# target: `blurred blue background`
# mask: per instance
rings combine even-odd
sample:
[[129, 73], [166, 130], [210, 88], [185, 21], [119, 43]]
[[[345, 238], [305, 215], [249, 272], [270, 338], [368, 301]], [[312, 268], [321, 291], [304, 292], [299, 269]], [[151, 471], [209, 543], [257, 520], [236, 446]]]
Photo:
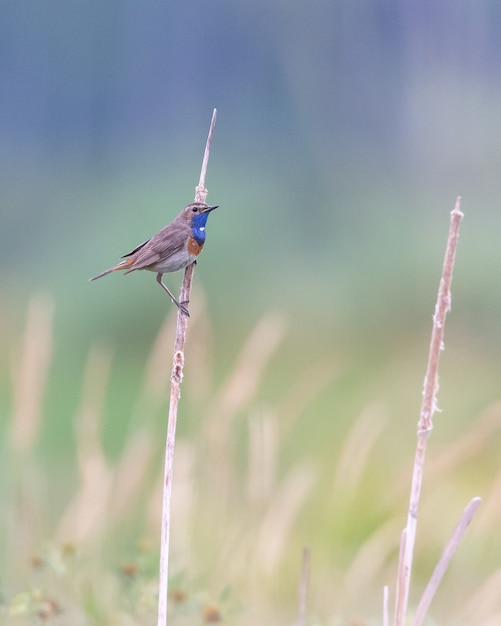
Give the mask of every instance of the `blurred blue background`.
[[[123, 438], [123, 419], [137, 388], [144, 360], [171, 304], [150, 273], [111, 276], [91, 285], [87, 280], [168, 223], [193, 198], [213, 107], [219, 110], [206, 183], [209, 203], [222, 206], [209, 218], [207, 243], [196, 270], [194, 299], [203, 295], [214, 332], [215, 372], [221, 376], [240, 343], [266, 311], [278, 312], [288, 322], [290, 333], [268, 381], [268, 398], [302, 365], [332, 352], [353, 366], [335, 397], [350, 397], [353, 406], [384, 390], [396, 404], [411, 408], [414, 429], [432, 314], [451, 211], [459, 194], [465, 216], [460, 239], [445, 367], [452, 386], [444, 389], [444, 404], [465, 420], [498, 395], [500, 226], [501, 166], [501, 5], [496, 2], [317, 1], [313, 2], [196, 0], [185, 2], [110, 0], [4, 0], [0, 6], [0, 341], [7, 347], [1, 365], [5, 381], [25, 322], [27, 304], [34, 293], [47, 292], [55, 301], [53, 370], [47, 399], [48, 441], [63, 456], [89, 345], [96, 341], [112, 344], [116, 352], [107, 436], [109, 449], [116, 454]], [[8, 415], [9, 383], [3, 383], [2, 415]], [[182, 273], [166, 276], [168, 286], [177, 293]], [[384, 372], [373, 380], [368, 372]]]
[[69, 3], [54, 1], [1, 3], [0, 102], [2, 225], [0, 247], [3, 293], [24, 301], [33, 290], [47, 290], [55, 295], [61, 315], [79, 316], [79, 337], [86, 340], [97, 332], [115, 332], [116, 315], [137, 327], [137, 318], [152, 317], [163, 301], [151, 277], [109, 278], [107, 284], [88, 285], [85, 280], [166, 224], [193, 195], [212, 108], [217, 106], [219, 115], [207, 182], [210, 200], [223, 208], [211, 218], [208, 243], [197, 279], [206, 288], [211, 309], [226, 323], [268, 307], [308, 313], [346, 325], [355, 317], [366, 324], [397, 323], [421, 307], [421, 291], [441, 255], [449, 211], [460, 193], [467, 219], [460, 260], [460, 287], [468, 291], [469, 307], [485, 321], [495, 321], [499, 296], [477, 277], [496, 276], [500, 258], [497, 236], [501, 129], [499, 122], [501, 57], [497, 3], [467, 3], [347, 2], [190, 2], [186, 3], [95, 1]]

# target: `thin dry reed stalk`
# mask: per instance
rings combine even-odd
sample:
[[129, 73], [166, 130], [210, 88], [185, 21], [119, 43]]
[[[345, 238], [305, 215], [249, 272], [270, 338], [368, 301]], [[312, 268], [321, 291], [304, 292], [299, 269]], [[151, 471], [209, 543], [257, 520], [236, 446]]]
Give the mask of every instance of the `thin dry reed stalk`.
[[[171, 516], [171, 503], [173, 468], [177, 415], [180, 396], [180, 388], [184, 372], [184, 352], [186, 337], [188, 317], [178, 311], [171, 381], [169, 411], [166, 443], [163, 490], [162, 507], [162, 524], [160, 546], [159, 587], [158, 606], [158, 626], [165, 626], [167, 622], [168, 596], [168, 571]], [[217, 112], [214, 108], [207, 140], [202, 164], [199, 182], [196, 188], [195, 202], [205, 202], [208, 192], [205, 186], [205, 180], [210, 151], [210, 147], [215, 127]], [[180, 302], [189, 302], [194, 269], [195, 264], [191, 264], [185, 270], [180, 296]]]
[[303, 551], [301, 573], [299, 585], [298, 620], [297, 618], [296, 626], [306, 626], [307, 599], [310, 570], [310, 562], [311, 552], [309, 547], [305, 547]]
[[446, 546], [418, 605], [413, 622], [413, 626], [421, 626], [424, 620], [428, 610], [452, 557], [456, 551], [462, 538], [481, 503], [481, 498], [477, 497], [472, 499], [462, 514]]
[[463, 214], [460, 209], [460, 197], [456, 201], [455, 207], [451, 213], [449, 233], [440, 284], [437, 297], [426, 373], [424, 383], [422, 403], [418, 425], [417, 444], [414, 463], [407, 522], [405, 532], [405, 540], [401, 545], [401, 555], [397, 577], [397, 586], [395, 610], [395, 626], [404, 626], [406, 618], [413, 558], [416, 533], [418, 512], [424, 469], [427, 441], [433, 427], [433, 415], [438, 409], [437, 403], [438, 381], [438, 370], [441, 352], [444, 348], [443, 340], [446, 317], [451, 305], [451, 286], [459, 229]]
[[387, 585], [385, 585], [383, 589], [383, 626], [389, 626], [389, 589]]

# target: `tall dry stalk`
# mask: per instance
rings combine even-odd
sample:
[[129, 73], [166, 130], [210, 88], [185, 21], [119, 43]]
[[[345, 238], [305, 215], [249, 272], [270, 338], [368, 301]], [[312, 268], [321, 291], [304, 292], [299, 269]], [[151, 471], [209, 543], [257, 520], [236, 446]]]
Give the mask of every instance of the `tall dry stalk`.
[[304, 547], [303, 551], [301, 571], [299, 586], [298, 618], [296, 622], [296, 626], [306, 626], [307, 598], [309, 581], [311, 552], [309, 547]]
[[469, 503], [463, 512], [448, 542], [447, 543], [427, 586], [418, 605], [414, 618], [412, 626], [422, 626], [428, 610], [452, 557], [457, 549], [462, 538], [481, 503], [481, 498], [475, 497]]
[[[166, 626], [167, 622], [168, 594], [168, 572], [172, 485], [175, 438], [178, 407], [180, 396], [180, 386], [183, 378], [184, 366], [184, 350], [186, 339], [188, 317], [178, 310], [173, 360], [173, 366], [170, 379], [171, 383], [168, 422], [166, 442], [163, 491], [160, 551], [158, 614], [158, 626]], [[205, 180], [209, 157], [211, 143], [215, 126], [217, 112], [214, 108], [207, 140], [200, 175], [199, 183], [196, 187], [195, 202], [206, 202], [208, 191], [205, 187]], [[185, 270], [179, 301], [184, 302], [189, 301], [195, 264], [191, 264]]]
[[404, 626], [406, 618], [411, 574], [416, 533], [418, 510], [423, 479], [424, 465], [428, 438], [433, 428], [433, 415], [437, 411], [438, 371], [440, 356], [444, 346], [443, 342], [446, 317], [451, 305], [451, 285], [460, 223], [463, 217], [460, 204], [460, 197], [458, 197], [450, 218], [450, 226], [446, 250], [433, 320], [433, 325], [426, 373], [424, 381], [423, 396], [417, 434], [417, 444], [414, 463], [407, 522], [406, 527], [402, 535], [397, 581], [395, 613], [395, 626]]

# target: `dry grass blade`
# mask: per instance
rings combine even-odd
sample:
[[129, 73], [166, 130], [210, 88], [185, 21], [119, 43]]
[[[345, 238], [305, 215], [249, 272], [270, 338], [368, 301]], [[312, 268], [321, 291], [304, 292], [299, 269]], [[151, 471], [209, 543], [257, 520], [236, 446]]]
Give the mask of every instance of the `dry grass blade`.
[[[400, 543], [398, 563], [398, 572], [402, 571], [405, 551], [407, 529], [404, 529], [401, 534], [400, 539]], [[396, 606], [400, 606], [403, 601], [402, 597], [404, 592], [402, 585], [403, 581], [401, 576], [397, 575], [396, 587], [395, 594], [395, 600]]]
[[446, 316], [450, 309], [451, 299], [451, 286], [459, 229], [463, 214], [460, 209], [460, 198], [458, 197], [454, 208], [451, 213], [449, 233], [440, 284], [437, 297], [426, 373], [424, 383], [422, 404], [418, 426], [418, 438], [414, 462], [409, 507], [406, 528], [405, 545], [397, 576], [397, 587], [399, 591], [396, 598], [395, 617], [395, 626], [404, 626], [407, 609], [417, 523], [418, 510], [422, 484], [427, 443], [428, 437], [433, 427], [433, 415], [437, 411], [438, 371], [440, 356], [443, 346], [444, 331]]
[[383, 589], [383, 621], [382, 619], [383, 626], [389, 626], [389, 589], [387, 585], [385, 585]]
[[282, 318], [272, 314], [266, 316], [257, 324], [243, 348], [236, 363], [208, 413], [206, 438], [210, 460], [208, 479], [209, 483], [215, 487], [222, 498], [226, 497], [229, 485], [228, 480], [233, 471], [233, 457], [231, 451], [230, 435], [233, 421], [240, 411], [244, 409], [254, 397], [265, 372], [266, 366], [285, 336], [286, 326]]
[[110, 517], [115, 520], [123, 519], [128, 511], [133, 508], [145, 486], [149, 469], [153, 462], [156, 442], [152, 434], [143, 428], [128, 439], [115, 472], [110, 504], [109, 503]]
[[280, 316], [274, 314], [270, 314], [263, 317], [253, 330], [240, 353], [237, 361], [216, 399], [207, 419], [208, 427], [207, 437], [216, 454], [220, 454], [226, 445], [233, 417], [245, 407], [254, 396], [264, 374], [265, 367], [285, 336], [286, 330], [286, 324]]
[[372, 406], [367, 406], [353, 425], [342, 446], [334, 477], [334, 489], [340, 498], [346, 499], [350, 494], [354, 494], [366, 468], [369, 460], [369, 456], [375, 445], [378, 438], [386, 423], [386, 416], [381, 408]]
[[273, 575], [284, 553], [293, 523], [297, 516], [303, 503], [312, 490], [317, 478], [317, 471], [311, 464], [303, 463], [296, 466], [290, 470], [275, 493], [262, 522], [255, 549], [256, 561], [260, 566], [262, 572], [267, 576]]
[[106, 525], [107, 509], [111, 491], [113, 476], [102, 447], [101, 434], [104, 399], [110, 372], [112, 359], [111, 351], [102, 347], [90, 349], [85, 372], [81, 406], [77, 414], [76, 425], [77, 456], [80, 485], [60, 521], [57, 533], [61, 540], [71, 537], [77, 543], [101, 537]]
[[311, 556], [309, 547], [305, 547], [303, 551], [301, 573], [299, 589], [298, 619], [295, 626], [306, 626], [306, 615], [307, 597], [310, 569], [310, 558]]
[[395, 550], [395, 534], [398, 530], [399, 520], [394, 518], [387, 521], [374, 530], [358, 549], [350, 565], [345, 571], [343, 578], [342, 597], [356, 603], [360, 595], [360, 589], [370, 588], [372, 581], [379, 579], [383, 576], [385, 564], [389, 562]]
[[463, 512], [447, 544], [427, 586], [419, 604], [413, 622], [413, 626], [421, 626], [424, 620], [428, 610], [452, 557], [456, 551], [462, 538], [481, 503], [481, 498], [477, 497], [472, 499]]
[[158, 399], [157, 402], [165, 398], [165, 352], [170, 349], [173, 333], [175, 329], [175, 319], [171, 311], [167, 316], [155, 340], [152, 348], [145, 368], [142, 398], [148, 398], [150, 403], [152, 398]]
[[[13, 345], [11, 361], [12, 391], [12, 413], [1, 456], [3, 462], [2, 485], [0, 492], [2, 515], [0, 530], [5, 551], [1, 560], [8, 565], [9, 573], [22, 572], [24, 562], [31, 557], [38, 539], [37, 535], [47, 504], [47, 485], [46, 476], [33, 461], [31, 454], [37, 443], [42, 424], [42, 411], [53, 350], [52, 325], [54, 307], [52, 299], [40, 294], [30, 299], [22, 346]], [[11, 493], [12, 503], [10, 507], [5, 507], [4, 490]]]
[[[162, 503], [162, 524], [160, 546], [159, 586], [158, 607], [158, 626], [165, 626], [167, 622], [168, 580], [168, 569], [171, 511], [171, 504], [173, 465], [178, 405], [180, 397], [180, 386], [182, 381], [184, 369], [184, 354], [188, 317], [178, 311], [171, 382], [169, 411], [166, 444]], [[195, 202], [205, 202], [208, 193], [205, 187], [205, 180], [211, 144], [215, 126], [217, 112], [214, 108], [204, 154], [199, 182], [196, 188]], [[180, 297], [180, 302], [188, 302], [190, 298], [191, 288], [194, 269], [194, 264], [190, 264], [185, 270]]]
[[249, 501], [256, 504], [264, 502], [270, 499], [275, 482], [278, 462], [278, 427], [275, 416], [267, 413], [250, 416], [249, 422], [249, 433], [247, 487]]
[[292, 384], [277, 408], [276, 412], [279, 417], [280, 431], [281, 438], [284, 438], [292, 429], [299, 418], [327, 386], [332, 383], [338, 373], [339, 369], [331, 358], [323, 358], [311, 366], [304, 372], [302, 372], [298, 380]]
[[29, 450], [35, 441], [40, 424], [42, 402], [52, 351], [52, 321], [54, 306], [51, 300], [43, 296], [36, 296], [30, 301], [23, 348], [20, 361], [13, 366], [14, 396], [13, 417], [11, 427], [11, 440], [13, 449], [22, 452]]

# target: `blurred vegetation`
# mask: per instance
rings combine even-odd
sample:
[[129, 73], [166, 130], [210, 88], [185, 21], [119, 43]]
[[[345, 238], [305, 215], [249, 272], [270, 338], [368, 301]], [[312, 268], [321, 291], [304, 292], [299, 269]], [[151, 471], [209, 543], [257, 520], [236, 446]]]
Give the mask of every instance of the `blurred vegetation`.
[[[498, 570], [495, 499], [499, 483], [497, 409], [485, 420], [481, 413], [499, 399], [499, 197], [501, 61], [498, 3], [408, 3], [402, 0], [298, 3], [255, 0], [246, 3], [208, 2], [19, 2], [7, 0], [0, 5], [0, 212], [0, 352], [1, 504], [6, 513], [0, 546], [0, 591], [7, 603], [19, 593], [17, 607], [51, 606], [51, 598], [28, 591], [40, 586], [29, 560], [74, 543], [83, 573], [69, 575], [77, 588], [53, 587], [67, 611], [75, 595], [92, 623], [108, 623], [120, 596], [120, 567], [138, 558], [137, 543], [148, 540], [154, 561], [158, 519], [154, 514], [160, 472], [172, 334], [168, 335], [172, 308], [150, 274], [110, 277], [91, 285], [86, 280], [170, 221], [193, 196], [212, 108], [219, 110], [208, 175], [209, 200], [222, 206], [209, 220], [207, 245], [197, 267], [179, 437], [180, 491], [190, 492], [189, 529], [175, 552], [182, 590], [199, 611], [218, 605], [223, 590], [231, 584], [235, 594], [221, 603], [241, 624], [264, 615], [280, 623], [294, 615], [302, 546], [312, 545], [311, 614], [319, 613], [319, 623], [334, 623], [335, 616], [378, 617], [382, 584], [393, 584], [399, 534], [403, 526], [428, 337], [450, 211], [461, 193], [464, 213], [441, 376], [440, 414], [430, 444], [431, 463], [418, 533], [417, 588], [421, 588], [464, 504], [474, 494], [486, 498], [485, 511], [455, 560], [435, 610], [444, 623], [461, 598], [456, 616], [475, 614], [473, 594]], [[83, 536], [61, 536], [61, 521], [82, 488], [82, 458], [100, 458], [114, 499], [126, 452], [143, 437], [156, 445], [141, 452], [149, 467], [127, 509], [113, 508]], [[258, 383], [233, 416], [224, 449], [207, 439], [244, 344], [264, 325], [278, 343], [259, 369]], [[40, 421], [32, 441], [20, 449], [11, 438], [25, 399]], [[287, 484], [297, 500], [288, 529], [276, 530], [280, 502], [287, 511]], [[154, 385], [144, 371], [153, 345], [165, 348]], [[97, 403], [94, 435], [80, 431], [84, 403]], [[468, 435], [478, 443], [460, 449], [444, 470], [437, 459]], [[217, 478], [209, 475], [220, 456], [227, 457]], [[149, 572], [139, 590], [154, 595]], [[40, 354], [29, 377], [21, 367]], [[88, 581], [103, 580], [97, 600]], [[180, 284], [181, 274], [166, 277], [173, 290]], [[273, 547], [275, 535], [283, 531], [285, 546]], [[364, 557], [371, 538], [378, 549]], [[95, 448], [81, 448], [88, 436]]]

